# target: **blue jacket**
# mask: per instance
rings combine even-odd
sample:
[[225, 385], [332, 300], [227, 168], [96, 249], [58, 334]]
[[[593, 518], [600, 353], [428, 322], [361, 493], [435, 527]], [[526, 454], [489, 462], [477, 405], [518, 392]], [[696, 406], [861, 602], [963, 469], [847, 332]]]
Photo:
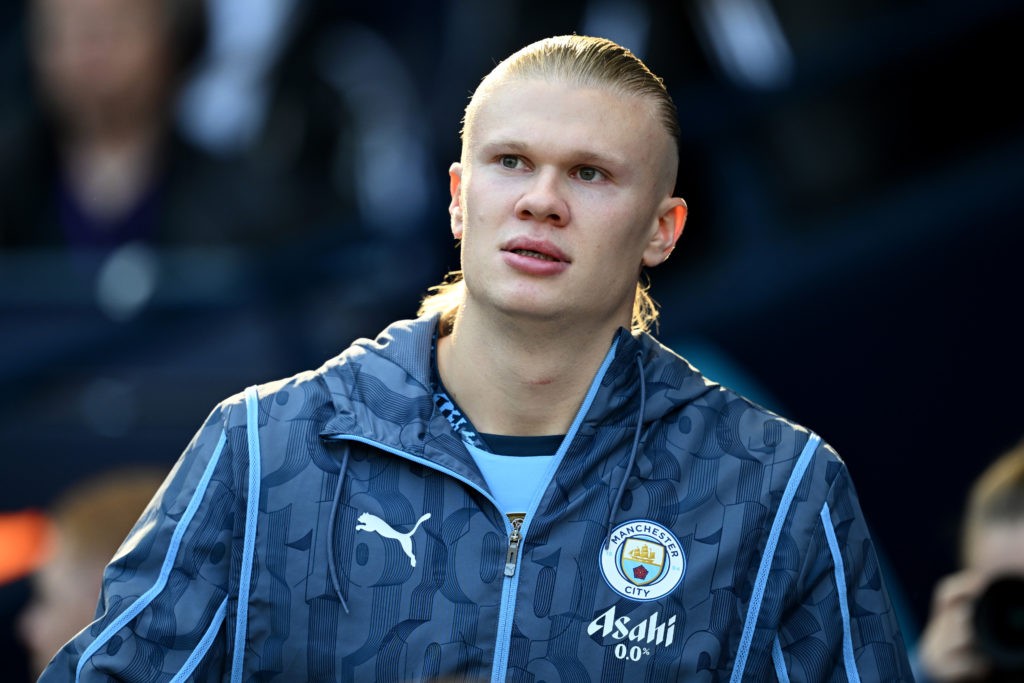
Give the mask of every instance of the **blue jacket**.
[[619, 332], [523, 521], [514, 525], [499, 511], [470, 453], [433, 395], [431, 353], [435, 318], [396, 323], [374, 340], [361, 340], [319, 369], [246, 391], [217, 405], [105, 572], [97, 620], [60, 651], [40, 680], [213, 681], [912, 681], [904, 644], [846, 466], [819, 437], [704, 378], [693, 367], [649, 336]]

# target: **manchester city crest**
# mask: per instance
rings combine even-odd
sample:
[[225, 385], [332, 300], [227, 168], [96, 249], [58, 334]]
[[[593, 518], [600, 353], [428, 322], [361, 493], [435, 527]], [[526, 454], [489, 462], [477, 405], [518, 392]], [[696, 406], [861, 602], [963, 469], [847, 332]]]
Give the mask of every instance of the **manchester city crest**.
[[685, 572], [686, 560], [681, 544], [672, 532], [659, 524], [645, 520], [637, 520], [618, 525], [612, 532], [610, 543], [602, 549], [600, 564], [603, 576], [611, 588], [624, 597], [639, 601], [657, 600], [675, 589], [679, 584]]

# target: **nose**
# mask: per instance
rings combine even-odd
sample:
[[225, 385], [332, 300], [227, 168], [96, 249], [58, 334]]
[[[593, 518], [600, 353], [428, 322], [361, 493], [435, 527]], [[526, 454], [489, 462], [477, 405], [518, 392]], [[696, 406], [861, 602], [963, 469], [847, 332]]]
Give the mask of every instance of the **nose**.
[[515, 215], [522, 220], [531, 220], [550, 223], [558, 227], [564, 227], [568, 222], [570, 213], [568, 204], [565, 200], [557, 173], [553, 171], [542, 171], [535, 174], [529, 185], [515, 204]]

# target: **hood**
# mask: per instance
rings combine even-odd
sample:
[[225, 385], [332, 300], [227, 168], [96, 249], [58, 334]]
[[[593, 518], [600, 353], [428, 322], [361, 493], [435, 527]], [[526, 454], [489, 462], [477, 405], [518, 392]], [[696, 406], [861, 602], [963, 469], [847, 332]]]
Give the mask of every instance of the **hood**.
[[[324, 427], [322, 437], [345, 435], [366, 439], [417, 456], [426, 457], [475, 480], [479, 475], [470, 455], [434, 404], [431, 377], [432, 343], [438, 319], [437, 314], [392, 324], [374, 339], [360, 339], [319, 370], [327, 383], [336, 414]], [[618, 329], [616, 353], [601, 382], [601, 386], [581, 424], [581, 431], [593, 433], [600, 425], [631, 426], [637, 422], [640, 393], [640, 372], [643, 367], [646, 390], [643, 415], [639, 417], [643, 425], [658, 421], [719, 385], [705, 379], [690, 363], [646, 333], [635, 335], [622, 328]]]
[[645, 395], [642, 422], [647, 424], [661, 420], [712, 390], [717, 389], [719, 385], [707, 379], [685, 359], [645, 332], [635, 335], [621, 327], [617, 334], [618, 343], [615, 357], [602, 382], [602, 389], [585, 419], [584, 424], [631, 423], [636, 419], [641, 384], [639, 374], [644, 373]]
[[483, 483], [479, 470], [462, 441], [451, 429], [447, 420], [435, 407], [431, 379], [432, 344], [438, 316], [433, 315], [412, 320], [399, 321], [389, 326], [375, 339], [359, 339], [341, 354], [324, 365], [319, 371], [327, 384], [336, 413], [321, 432], [322, 439], [344, 435], [369, 441], [419, 457], [427, 458], [477, 483]]

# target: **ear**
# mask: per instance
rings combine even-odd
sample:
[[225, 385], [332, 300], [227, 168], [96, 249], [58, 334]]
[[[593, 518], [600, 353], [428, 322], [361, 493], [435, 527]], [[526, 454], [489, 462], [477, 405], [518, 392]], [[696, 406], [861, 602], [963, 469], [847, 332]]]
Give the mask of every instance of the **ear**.
[[451, 230], [455, 239], [461, 239], [463, 234], [463, 210], [461, 204], [461, 195], [460, 195], [462, 171], [462, 166], [458, 161], [451, 165], [449, 170], [451, 202], [449, 206], [449, 212], [451, 220]]
[[684, 200], [678, 197], [668, 197], [659, 208], [659, 212], [654, 232], [643, 254], [643, 264], [648, 267], [653, 267], [665, 261], [671, 253], [682, 232], [687, 216], [687, 206]]

